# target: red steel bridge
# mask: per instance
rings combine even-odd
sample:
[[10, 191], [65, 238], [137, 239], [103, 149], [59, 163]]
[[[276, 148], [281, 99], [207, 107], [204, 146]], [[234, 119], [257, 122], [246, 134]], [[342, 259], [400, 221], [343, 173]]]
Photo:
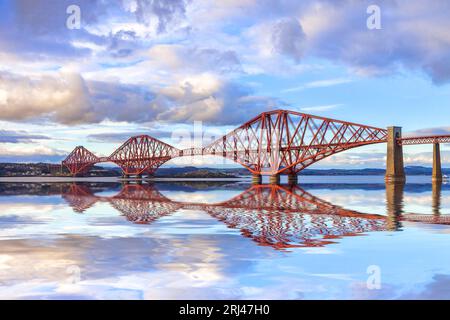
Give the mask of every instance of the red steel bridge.
[[62, 195], [75, 212], [83, 213], [97, 202], [107, 202], [124, 216], [128, 221], [138, 224], [150, 224], [163, 217], [168, 216], [180, 210], [193, 210], [203, 212], [223, 223], [230, 228], [240, 230], [242, 235], [263, 246], [269, 246], [275, 249], [284, 249], [298, 247], [324, 246], [333, 243], [335, 239], [343, 237], [360, 235], [367, 232], [384, 231], [389, 227], [384, 216], [373, 214], [366, 214], [336, 206], [326, 201], [314, 196], [297, 186], [261, 185], [255, 185], [229, 200], [217, 203], [206, 203], [184, 202], [171, 200], [161, 193], [153, 185], [139, 184], [126, 184], [119, 193], [113, 196], [107, 197], [94, 195], [87, 186], [73, 184]]
[[99, 157], [82, 146], [77, 146], [62, 163], [75, 176], [84, 173], [95, 164], [103, 162], [111, 162], [120, 166], [125, 176], [133, 176], [152, 175], [161, 165], [174, 158], [186, 156], [209, 155], [221, 156], [240, 164], [252, 173], [258, 183], [263, 175], [270, 175], [272, 182], [279, 182], [279, 174], [287, 174], [292, 181], [296, 181], [298, 173], [307, 167], [325, 158], [350, 149], [373, 144], [388, 143], [386, 178], [390, 180], [404, 180], [403, 159], [402, 146], [414, 144], [435, 144], [435, 150], [433, 178], [437, 180], [442, 177], [440, 166], [439, 143], [450, 143], [450, 136], [407, 137], [402, 139], [400, 127], [391, 127], [385, 129], [286, 110], [275, 110], [262, 113], [221, 138], [206, 146], [181, 150], [148, 135], [131, 137], [108, 157]]
[[[401, 222], [416, 222], [446, 225], [450, 225], [450, 215], [442, 215], [436, 212], [432, 215], [404, 213], [399, 205], [402, 201], [403, 191], [399, 185], [392, 185], [387, 188], [387, 215], [364, 213], [344, 208], [317, 197], [298, 186], [254, 185], [241, 193], [228, 200], [216, 203], [205, 203], [178, 201], [172, 200], [163, 194], [153, 184], [125, 184], [118, 194], [110, 196], [95, 195], [88, 186], [72, 184], [62, 192], [62, 196], [75, 212], [83, 213], [99, 202], [107, 202], [129, 221], [138, 224], [150, 224], [163, 217], [168, 216], [180, 210], [190, 210], [201, 211], [222, 222], [232, 229], [239, 229], [242, 235], [251, 239], [261, 245], [281, 249], [302, 246], [323, 246], [334, 242], [336, 238], [361, 235], [368, 232], [392, 230], [398, 230]], [[436, 199], [440, 197], [440, 190], [432, 189]]]

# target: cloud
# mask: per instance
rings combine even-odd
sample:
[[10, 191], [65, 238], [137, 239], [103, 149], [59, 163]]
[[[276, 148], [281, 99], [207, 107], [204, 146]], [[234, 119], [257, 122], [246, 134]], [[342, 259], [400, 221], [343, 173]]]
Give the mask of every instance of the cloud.
[[450, 135], [450, 127], [437, 127], [433, 128], [426, 128], [417, 130], [403, 134], [405, 138], [406, 137], [423, 136], [445, 135]]
[[[89, 55], [89, 50], [82, 48], [76, 48], [70, 43], [75, 39], [98, 43], [103, 42], [104, 39], [88, 32], [84, 28], [75, 31], [71, 30], [66, 27], [66, 21], [69, 15], [65, 12], [68, 6], [74, 4], [72, 0], [48, 1], [41, 1], [23, 0], [11, 1], [7, 0], [5, 6], [10, 6], [0, 13], [1, 23], [5, 24], [0, 27], [0, 44], [3, 51], [8, 50], [27, 58], [36, 59], [46, 59], [50, 57], [84, 57]], [[82, 8], [82, 25], [84, 26], [95, 23], [100, 19], [106, 15], [111, 6], [120, 2], [115, 1], [109, 5], [105, 2], [100, 0], [80, 0], [75, 3]]]
[[44, 135], [30, 134], [24, 131], [1, 130], [0, 130], [0, 143], [28, 143], [33, 141], [34, 140], [45, 140], [50, 139], [49, 137]]
[[203, 121], [212, 124], [220, 125], [239, 124], [257, 115], [262, 112], [285, 104], [281, 101], [269, 97], [253, 95], [250, 89], [232, 82], [224, 81], [210, 74], [204, 74], [193, 77], [190, 77], [175, 85], [163, 89], [160, 104], [160, 106], [165, 106], [165, 110], [160, 113], [156, 119], [160, 120], [174, 122]]
[[21, 120], [37, 118], [44, 116], [50, 116], [56, 121], [66, 123], [70, 123], [86, 121], [92, 121], [96, 116], [88, 99], [88, 90], [84, 81], [80, 75], [72, 74], [61, 74], [57, 77], [45, 75], [37, 78], [17, 75], [5, 72], [0, 73], [0, 92], [4, 92], [5, 98], [0, 103], [0, 117], [4, 120]]
[[[229, 1], [225, 3], [206, 3], [201, 1], [115, 0], [76, 1], [81, 8], [82, 23], [80, 30], [70, 30], [65, 27], [67, 6], [73, 3], [69, 0], [53, 2], [21, 0], [3, 2], [0, 16], [0, 119], [12, 121], [48, 121], [72, 125], [105, 121], [150, 122], [155, 121], [178, 122], [200, 120], [215, 124], [237, 124], [265, 110], [287, 105], [276, 96], [265, 96], [242, 84], [248, 74], [297, 74], [306, 68], [304, 61], [325, 59], [359, 74], [374, 76], [410, 71], [427, 73], [437, 85], [450, 81], [450, 38], [448, 33], [450, 4], [436, 0], [425, 3], [418, 0], [378, 1], [382, 14], [382, 30], [367, 30], [367, 3], [350, 0], [282, 1]], [[351, 82], [352, 76], [318, 80], [284, 90], [284, 93], [311, 88], [321, 88]], [[310, 111], [326, 111], [338, 106], [306, 107]]]
[[[126, 1], [129, 3], [129, 7], [136, 15], [138, 21], [148, 25], [155, 24], [158, 33], [166, 32], [171, 26], [180, 24], [186, 17], [186, 5], [192, 1], [186, 0], [173, 0], [169, 1], [151, 0], [136, 0], [134, 1]], [[153, 22], [156, 18], [156, 23]]]
[[450, 292], [448, 288], [450, 284], [450, 276], [443, 274], [434, 274], [430, 282], [429, 282], [420, 290], [412, 290], [408, 292], [403, 293], [398, 299], [414, 300], [412, 299], [429, 300], [427, 299], [434, 300], [446, 300], [450, 299]]
[[149, 51], [149, 57], [154, 61], [159, 63], [160, 67], [177, 72], [184, 71], [201, 71], [208, 70], [208, 72], [224, 73], [235, 72], [242, 72], [241, 64], [236, 52], [229, 50], [222, 51], [214, 48], [191, 46], [185, 46], [174, 44], [163, 44], [153, 46]]
[[143, 85], [136, 85], [96, 81], [87, 81], [79, 74], [62, 72], [49, 75], [29, 77], [3, 72], [0, 76], [0, 92], [4, 92], [4, 96], [0, 103], [0, 119], [12, 121], [39, 120], [51, 121], [66, 124], [98, 123], [105, 120], [133, 122], [137, 123], [157, 121], [173, 122], [202, 121], [215, 124], [238, 124], [262, 112], [284, 104], [280, 101], [269, 97], [253, 95], [252, 91], [248, 88], [223, 79], [213, 74], [202, 74], [191, 76], [165, 87], [150, 89]]
[[323, 105], [308, 107], [304, 107], [300, 108], [301, 111], [310, 112], [320, 112], [332, 110], [340, 107], [344, 105], [342, 104], [332, 104], [328, 105]]
[[93, 134], [87, 135], [87, 140], [92, 142], [111, 143], [123, 143], [131, 137], [141, 135], [148, 135], [157, 139], [170, 138], [172, 137], [172, 132], [168, 131], [158, 130], [141, 130], [143, 131], [127, 132], [105, 133]]
[[309, 82], [303, 85], [298, 86], [282, 90], [282, 92], [289, 92], [300, 91], [305, 89], [314, 88], [320, 88], [334, 86], [347, 83], [354, 81], [353, 80], [349, 78], [335, 78], [331, 79], [320, 80]]
[[66, 157], [68, 152], [44, 146], [35, 144], [25, 143], [0, 143], [0, 162], [58, 162]]
[[[337, 168], [385, 168], [386, 162], [386, 153], [375, 150], [371, 151], [356, 148], [351, 150], [342, 152], [322, 160], [316, 164], [318, 167]], [[404, 163], [408, 166], [422, 166], [431, 167], [433, 156], [432, 152], [420, 152], [416, 153], [410, 152], [404, 152]], [[441, 160], [443, 164], [450, 162], [450, 151], [441, 151]]]
[[381, 9], [382, 30], [370, 30], [365, 26], [368, 15], [364, 14], [368, 3], [348, 0], [339, 2], [324, 0], [315, 2], [300, 13], [300, 20], [308, 40], [308, 54], [342, 62], [361, 74], [376, 75], [388, 74], [399, 71], [401, 67], [412, 70], [421, 70], [429, 75], [435, 83], [442, 83], [450, 80], [450, 69], [447, 62], [450, 57], [450, 36], [444, 31], [450, 27], [448, 16], [450, 9], [450, 3], [437, 0], [432, 0], [428, 2], [399, 0], [395, 2], [383, 1], [377, 2]]
[[271, 35], [273, 50], [279, 53], [289, 57], [293, 59], [294, 61], [299, 62], [304, 55], [305, 47], [306, 36], [302, 28], [300, 23], [294, 18], [285, 18], [274, 24]]

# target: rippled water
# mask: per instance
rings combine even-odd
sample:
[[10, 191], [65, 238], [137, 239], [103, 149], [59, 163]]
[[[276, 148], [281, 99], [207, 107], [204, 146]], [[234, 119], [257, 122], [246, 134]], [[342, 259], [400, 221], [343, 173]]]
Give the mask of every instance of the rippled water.
[[410, 299], [450, 299], [450, 289], [450, 185], [430, 185], [425, 177], [404, 185], [386, 185], [378, 178], [313, 178], [303, 179], [300, 186], [251, 185], [244, 182], [162, 182], [151, 184], [127, 184], [96, 182], [70, 183], [0, 183], [0, 298], [95, 299], [389, 299], [395, 298]]

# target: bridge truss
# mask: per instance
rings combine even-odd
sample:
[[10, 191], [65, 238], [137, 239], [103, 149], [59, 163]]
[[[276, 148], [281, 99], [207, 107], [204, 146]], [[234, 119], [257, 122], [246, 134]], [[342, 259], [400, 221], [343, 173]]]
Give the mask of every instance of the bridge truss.
[[264, 175], [287, 174], [296, 174], [312, 164], [332, 155], [353, 148], [387, 141], [387, 130], [369, 126], [284, 110], [276, 110], [263, 113], [207, 146], [203, 147], [180, 150], [168, 144], [147, 135], [132, 137], [108, 157], [98, 157], [83, 147], [77, 147], [63, 162], [73, 176], [82, 173], [98, 162], [112, 162], [120, 166], [125, 175], [153, 174], [162, 164], [176, 157], [202, 155], [217, 155], [233, 160], [248, 169], [251, 173]]

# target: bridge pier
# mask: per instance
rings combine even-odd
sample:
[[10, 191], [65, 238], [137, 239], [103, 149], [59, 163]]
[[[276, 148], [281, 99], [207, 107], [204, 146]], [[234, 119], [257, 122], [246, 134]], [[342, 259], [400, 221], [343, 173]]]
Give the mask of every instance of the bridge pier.
[[276, 175], [271, 175], [269, 178], [269, 183], [272, 184], [280, 184], [280, 175], [278, 174], [274, 174]]
[[387, 146], [387, 152], [386, 173], [385, 180], [389, 182], [405, 182], [406, 178], [405, 175], [403, 157], [403, 149], [402, 145], [398, 143], [397, 139], [401, 138], [402, 131], [401, 127], [396, 127], [388, 127]]
[[288, 174], [287, 179], [288, 177], [288, 184], [290, 185], [294, 185], [298, 184], [298, 178], [297, 174], [293, 173], [292, 174]]
[[252, 177], [252, 184], [256, 184], [257, 185], [262, 184], [262, 176], [259, 174], [253, 174]]
[[404, 188], [405, 184], [401, 182], [386, 182], [386, 201], [387, 215], [386, 219], [387, 225], [387, 229], [391, 231], [396, 231], [401, 229], [402, 225], [400, 220], [403, 213], [404, 203]]
[[441, 164], [440, 145], [439, 143], [434, 143], [433, 146], [433, 162], [432, 177], [432, 181], [435, 182], [440, 182], [443, 180]]
[[432, 185], [432, 208], [433, 216], [438, 217], [441, 215], [441, 199], [442, 181], [435, 181]]

